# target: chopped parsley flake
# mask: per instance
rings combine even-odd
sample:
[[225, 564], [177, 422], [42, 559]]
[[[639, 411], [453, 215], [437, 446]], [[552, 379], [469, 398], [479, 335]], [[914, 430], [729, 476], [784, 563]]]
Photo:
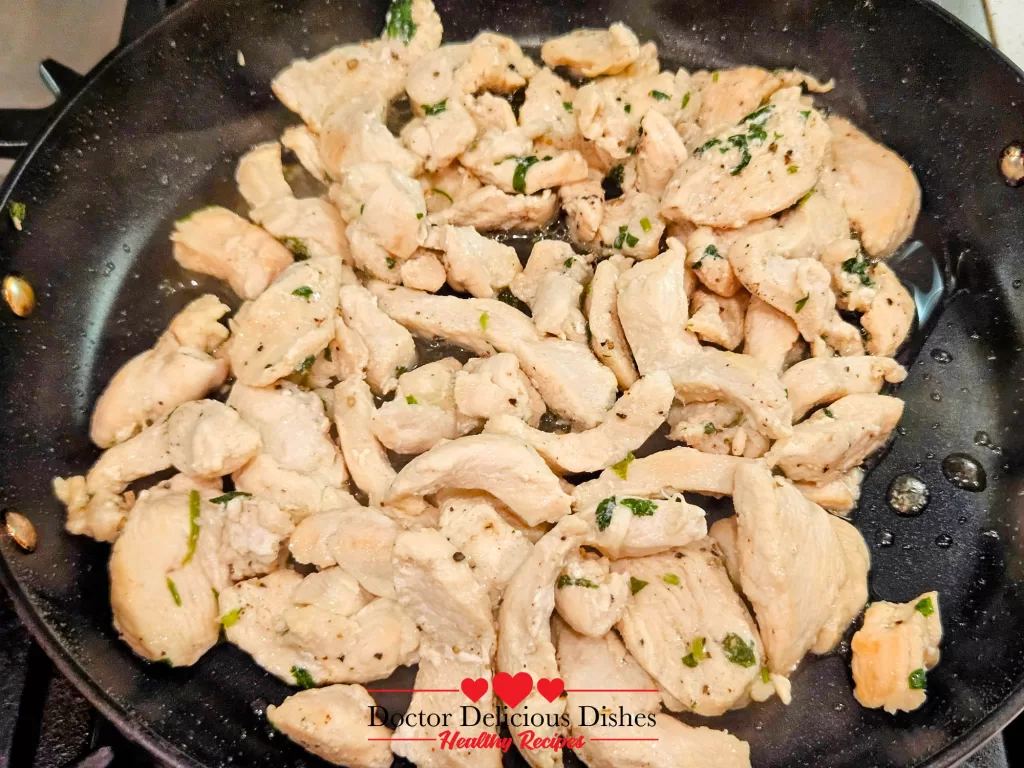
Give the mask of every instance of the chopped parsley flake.
[[679, 586], [681, 582], [679, 576], [673, 573], [663, 575], [662, 579], [666, 584]]
[[386, 265], [389, 270], [394, 269], [397, 263], [395, 259], [389, 256], [385, 258]]
[[304, 298], [308, 302], [313, 294], [313, 289], [308, 286], [300, 286], [292, 291], [292, 295]]
[[798, 207], [803, 205], [805, 203], [812, 197], [815, 192], [813, 188], [807, 192], [803, 197], [801, 197], [797, 204]]
[[647, 586], [649, 582], [634, 577], [630, 577], [630, 590], [632, 595], [635, 595], [645, 587]]
[[404, 366], [398, 366], [395, 371], [395, 378], [399, 378], [409, 370]]
[[168, 667], [174, 667], [172, 660], [168, 657], [165, 656], [152, 663], [164, 665]]
[[795, 313], [801, 312], [804, 307], [809, 299], [809, 293], [803, 297], [795, 302]]
[[831, 419], [835, 419], [833, 412], [827, 407], [823, 409], [823, 412], [825, 416]]
[[221, 625], [226, 629], [232, 626], [240, 619], [241, 613], [241, 608], [236, 608], [221, 617]]
[[182, 566], [191, 561], [194, 555], [200, 531], [199, 521], [201, 496], [197, 490], [191, 490], [189, 496], [189, 524], [190, 528], [186, 555], [182, 561]]
[[424, 218], [425, 214], [421, 212], [417, 212], [416, 217], [418, 220], [422, 220]]
[[620, 499], [618, 503], [631, 510], [633, 515], [642, 517], [649, 516], [653, 516], [658, 506], [655, 502], [647, 499], [633, 498]]
[[429, 191], [434, 194], [437, 194], [447, 198], [450, 203], [455, 203], [451, 195], [443, 190], [438, 188], [431, 188]]
[[405, 398], [407, 404], [412, 405], [417, 405], [418, 403], [417, 399], [412, 395], [407, 395]]
[[624, 166], [620, 164], [611, 168], [608, 173], [602, 181], [602, 187], [605, 193], [606, 200], [615, 199], [622, 196], [623, 192], [622, 186], [624, 179]]
[[482, 330], [487, 330], [488, 326], [489, 316], [487, 312], [483, 312], [479, 318], [479, 324]]
[[316, 687], [316, 683], [308, 671], [302, 667], [292, 666], [290, 671], [298, 686], [304, 689], [308, 689]]
[[433, 116], [441, 114], [445, 112], [448, 98], [434, 104], [427, 104], [423, 105], [423, 111], [426, 116]]
[[574, 262], [574, 257], [568, 257], [563, 263], [563, 267], [567, 269], [572, 267], [572, 266]]
[[795, 164], [788, 165], [787, 172], [791, 175], [795, 174], [799, 172], [799, 166]]
[[691, 668], [695, 668], [702, 660], [710, 656], [704, 652], [705, 637], [700, 637], [691, 642], [690, 653], [683, 657], [682, 661], [684, 665]]
[[8, 210], [9, 216], [16, 230], [21, 231], [23, 222], [27, 214], [27, 208], [24, 203], [11, 201], [8, 205]]
[[934, 605], [931, 597], [925, 597], [917, 602], [915, 605], [915, 610], [916, 610], [926, 617], [932, 615], [934, 612]]
[[721, 140], [717, 138], [713, 138], [695, 150], [695, 155], [701, 155], [709, 149], [717, 145], [723, 144]]
[[618, 234], [612, 246], [617, 249], [621, 249], [625, 245], [628, 247], [635, 247], [640, 239], [628, 231], [628, 225], [621, 225], [619, 228]]
[[769, 668], [765, 666], [763, 666], [760, 671], [760, 674], [762, 682], [768, 684], [771, 680], [771, 674]]
[[717, 83], [719, 79], [719, 72], [715, 71], [712, 76], [712, 78], [713, 82]]
[[656, 100], [661, 101], [669, 100], [671, 97], [667, 94], [661, 91], [655, 90], [651, 90], [649, 94], [652, 97]]
[[640, 226], [644, 232], [650, 232], [652, 228], [652, 225], [648, 217], [643, 217], [640, 221]]
[[738, 634], [730, 633], [725, 639], [722, 644], [724, 650], [728, 661], [743, 667], [752, 667], [757, 661], [755, 655], [753, 642], [749, 643], [745, 642]]
[[687, 92], [684, 96], [681, 103], [681, 109], [685, 109], [689, 103], [691, 98], [691, 93]]
[[294, 237], [282, 237], [279, 241], [299, 260], [305, 260], [310, 258], [310, 254], [307, 245], [302, 239]]
[[167, 587], [176, 606], [182, 606], [182, 600], [174, 582], [169, 576], [166, 580]]
[[535, 155], [523, 158], [516, 158], [516, 167], [513, 176], [513, 189], [518, 193], [524, 193], [526, 186], [526, 175], [531, 166], [540, 161]]
[[604, 531], [610, 525], [611, 521], [617, 501], [614, 497], [609, 497], [602, 500], [598, 505], [596, 511], [595, 518], [599, 531]]
[[774, 105], [766, 104], [744, 117], [740, 122], [763, 126], [770, 114], [775, 108]]
[[562, 104], [563, 108], [567, 113], [572, 114], [573, 112], [573, 103], [565, 100]]
[[232, 491], [211, 499], [209, 502], [219, 504], [226, 504], [235, 499], [236, 498], [251, 498], [252, 494], [246, 492], [236, 491]]
[[636, 458], [632, 452], [628, 452], [624, 459], [612, 465], [611, 468], [618, 476], [624, 480], [627, 479], [629, 464]]
[[627, 113], [631, 113], [631, 104], [628, 103], [624, 105], [624, 111]]
[[806, 110], [808, 111], [801, 111], [801, 115], [804, 120], [810, 119], [809, 118], [811, 113], [810, 110]]
[[407, 46], [418, 29], [412, 18], [412, 0], [393, 0], [390, 7], [385, 16], [385, 31], [388, 38], [398, 39]]
[[926, 672], [922, 667], [912, 671], [908, 677], [909, 688], [913, 690], [926, 690]]
[[315, 355], [309, 355], [296, 367], [295, 372], [301, 374], [307, 373], [312, 367], [315, 361]]
[[713, 435], [719, 431], [715, 425], [711, 421], [704, 424], [703, 433], [706, 435]]
[[584, 577], [572, 578], [567, 574], [563, 574], [559, 576], [555, 586], [559, 589], [572, 586], [583, 587], [590, 589], [599, 589], [599, 585]]
[[846, 260], [842, 264], [842, 270], [847, 273], [859, 277], [862, 285], [868, 287], [875, 284], [868, 274], [870, 263], [864, 258], [862, 254], [861, 254]]

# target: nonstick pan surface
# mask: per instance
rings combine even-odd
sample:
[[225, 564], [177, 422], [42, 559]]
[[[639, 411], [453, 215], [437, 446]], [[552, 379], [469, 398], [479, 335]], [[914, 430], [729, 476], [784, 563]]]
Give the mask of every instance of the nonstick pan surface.
[[[552, 0], [439, 2], [446, 41], [463, 40], [489, 28], [531, 44], [573, 28], [622, 21], [659, 46], [664, 65], [716, 68], [748, 63], [803, 69], [838, 84], [820, 103], [848, 117], [911, 161], [924, 190], [923, 212], [911, 247], [891, 262], [914, 290], [923, 321], [899, 357], [911, 371], [898, 393], [907, 403], [899, 435], [867, 479], [856, 522], [872, 549], [871, 599], [906, 600], [929, 588], [939, 590], [946, 634], [941, 665], [929, 675], [928, 703], [914, 713], [895, 716], [859, 707], [852, 697], [847, 643], [830, 656], [807, 659], [793, 677], [793, 703], [786, 708], [776, 699], [700, 723], [725, 728], [749, 741], [755, 767], [953, 765], [1024, 708], [1024, 477], [1023, 473], [1024, 191], [1007, 188], [998, 171], [999, 152], [1024, 134], [1024, 76], [965, 26], [922, 0], [626, 0], [569, 4]], [[0, 312], [0, 504], [29, 514], [39, 531], [40, 545], [31, 556], [0, 539], [0, 575], [30, 629], [62, 670], [119, 727], [170, 765], [314, 765], [320, 762], [268, 728], [262, 710], [292, 692], [231, 645], [220, 645], [189, 669], [144, 664], [118, 641], [110, 623], [105, 545], [63, 533], [63, 511], [50, 492], [51, 477], [85, 472], [98, 454], [87, 438], [89, 413], [106, 380], [131, 356], [150, 346], [175, 312], [205, 290], [238, 305], [220, 283], [182, 272], [172, 260], [168, 237], [174, 220], [212, 202], [243, 210], [231, 177], [239, 155], [296, 120], [270, 96], [269, 81], [289, 60], [378, 34], [387, 7], [380, 1], [299, 0], [285, 3], [197, 0], [177, 10], [149, 34], [103, 63], [22, 158], [0, 194], [29, 206], [23, 233], [0, 220], [0, 269], [24, 275], [35, 287], [40, 307], [27, 321]], [[898, 517], [886, 504], [887, 485], [902, 472], [913, 472], [930, 487], [930, 502], [920, 517]], [[956, 488], [944, 478], [940, 462], [953, 451], [971, 454], [987, 471], [987, 488], [979, 493]]]

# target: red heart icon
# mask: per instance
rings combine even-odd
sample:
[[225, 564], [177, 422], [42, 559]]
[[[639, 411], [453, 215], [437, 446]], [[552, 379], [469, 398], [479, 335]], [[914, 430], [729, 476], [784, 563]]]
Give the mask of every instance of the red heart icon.
[[494, 692], [503, 702], [513, 709], [528, 696], [533, 687], [533, 678], [526, 672], [520, 672], [513, 676], [505, 672], [500, 672], [494, 676], [492, 683]]
[[561, 695], [565, 688], [563, 680], [558, 678], [553, 679], [541, 678], [536, 685], [537, 690], [547, 701], [552, 702]]
[[488, 688], [488, 683], [487, 679], [483, 678], [472, 679], [467, 677], [461, 682], [461, 690], [473, 703], [477, 702], [486, 692]]

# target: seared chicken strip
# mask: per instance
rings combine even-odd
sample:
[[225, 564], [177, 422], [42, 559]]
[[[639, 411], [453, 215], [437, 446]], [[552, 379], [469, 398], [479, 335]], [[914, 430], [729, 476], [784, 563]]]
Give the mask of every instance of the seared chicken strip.
[[431, 0], [409, 0], [409, 2], [393, 2], [385, 16], [385, 25], [380, 37], [388, 43], [394, 56], [404, 64], [413, 65], [423, 56], [437, 49], [441, 43], [443, 32], [442, 22]]
[[758, 220], [738, 229], [725, 230], [700, 227], [686, 237], [687, 263], [701, 283], [711, 291], [723, 297], [731, 297], [741, 290], [742, 286], [734, 271], [728, 258], [729, 248], [740, 238], [774, 229], [777, 224], [775, 219], [767, 218]]
[[576, 254], [568, 243], [555, 240], [543, 239], [534, 244], [525, 267], [509, 284], [510, 291], [519, 299], [532, 308], [546, 278], [552, 275], [565, 275], [575, 282], [583, 284], [589, 281], [593, 272], [583, 257]]
[[861, 486], [864, 476], [864, 471], [860, 468], [854, 468], [844, 473], [837, 479], [824, 484], [802, 483], [794, 483], [795, 487], [809, 500], [830, 512], [845, 518], [857, 507], [861, 492]]
[[742, 352], [760, 361], [766, 368], [777, 376], [781, 374], [791, 352], [800, 339], [800, 331], [790, 318], [756, 296], [752, 296], [748, 304], [744, 324], [744, 343]]
[[559, 435], [542, 431], [529, 426], [513, 416], [499, 416], [490, 420], [485, 427], [485, 432], [510, 435], [534, 447], [557, 472], [566, 473], [597, 471], [610, 466], [643, 444], [666, 419], [674, 394], [671, 378], [663, 371], [657, 371], [642, 378], [622, 396], [600, 425], [586, 431]]
[[866, 544], [860, 532], [850, 524], [838, 517], [830, 516], [829, 520], [842, 546], [846, 571], [846, 578], [840, 586], [838, 596], [828, 618], [819, 633], [811, 650], [817, 654], [827, 653], [835, 647], [849, 626], [860, 613], [868, 601], [867, 577], [870, 567], [870, 555]]
[[575, 553], [570, 556], [556, 582], [555, 597], [555, 606], [558, 613], [576, 632], [593, 637], [600, 637], [609, 632], [622, 616], [630, 600], [630, 582], [628, 573], [610, 571], [610, 564], [607, 558], [588, 554]]
[[395, 389], [400, 372], [415, 367], [418, 359], [414, 340], [408, 331], [392, 319], [379, 307], [377, 298], [360, 285], [345, 285], [340, 290], [340, 307], [345, 324], [361, 338], [366, 345], [368, 356], [366, 371], [366, 381], [377, 394], [385, 394]]
[[641, 192], [627, 192], [620, 197], [604, 203], [602, 220], [598, 229], [596, 242], [592, 247], [605, 255], [621, 255], [641, 260], [650, 259], [658, 255], [659, 247], [665, 228], [665, 223], [659, 212], [657, 197]]
[[665, 706], [674, 711], [692, 711], [702, 715], [719, 715], [731, 708], [743, 705], [749, 688], [760, 675], [764, 653], [757, 629], [742, 600], [733, 587], [723, 562], [712, 541], [705, 539], [678, 550], [636, 559], [618, 560], [612, 565], [615, 572], [629, 573], [634, 594], [618, 627], [627, 648], [662, 690]]
[[877, 602], [870, 605], [865, 614], [862, 628], [854, 635], [851, 645], [853, 653], [851, 664], [855, 685], [854, 694], [861, 705], [870, 708], [882, 707], [891, 714], [901, 711], [914, 711], [926, 701], [926, 672], [939, 663], [942, 629], [937, 592], [931, 590], [906, 603]]
[[371, 504], [377, 504], [382, 500], [396, 474], [382, 446], [373, 433], [372, 420], [375, 411], [372, 393], [364, 380], [358, 377], [351, 377], [338, 384], [334, 390], [333, 417], [338, 433], [341, 450], [354, 484], [368, 496]]
[[436, 103], [424, 106], [431, 111], [423, 117], [416, 117], [401, 130], [401, 138], [404, 145], [423, 161], [424, 169], [431, 173], [448, 165], [469, 148], [478, 135], [477, 125], [458, 94], [453, 94]]
[[214, 296], [207, 294], [191, 302], [175, 316], [154, 347], [138, 355], [121, 367], [107, 385], [95, 404], [90, 425], [90, 438], [103, 449], [128, 439], [145, 427], [155, 422], [182, 403], [199, 399], [222, 384], [227, 377], [228, 366], [225, 361], [210, 355], [228, 338], [228, 329], [217, 321], [230, 310]]
[[512, 353], [499, 353], [487, 358], [473, 358], [454, 375], [454, 401], [459, 415], [471, 419], [491, 419], [503, 415], [517, 418], [533, 427], [537, 427], [547, 408], [540, 395], [521, 371], [518, 359]]
[[861, 356], [844, 358], [813, 358], [795, 364], [781, 376], [781, 381], [786, 390], [793, 409], [793, 421], [799, 421], [811, 410], [852, 394], [877, 394], [885, 383], [900, 383], [906, 378], [907, 372], [900, 364], [886, 357]]
[[550, 39], [541, 47], [541, 58], [548, 67], [567, 66], [575, 73], [584, 77], [596, 77], [600, 75], [612, 75], [620, 73], [636, 60], [640, 53], [639, 41], [634, 33], [622, 23], [615, 23], [606, 30], [579, 29], [561, 37]]
[[913, 323], [915, 315], [915, 302], [909, 293], [889, 267], [884, 264], [877, 264], [871, 273], [879, 288], [868, 309], [861, 318], [861, 323], [867, 335], [866, 348], [868, 353], [873, 355], [890, 356], [894, 355], [906, 337]]
[[684, 546], [707, 535], [707, 528], [704, 510], [685, 501], [681, 494], [666, 493], [667, 498], [648, 499], [626, 496], [611, 496], [596, 502], [577, 504], [577, 514], [592, 527], [585, 542], [612, 558], [641, 557]]
[[337, 684], [318, 689], [302, 691], [285, 699], [280, 706], [268, 705], [266, 718], [275, 728], [308, 751], [335, 765], [353, 768], [388, 768], [393, 760], [389, 744], [386, 740], [392, 733], [387, 727], [371, 726], [366, 714], [376, 703], [362, 686]]
[[700, 94], [700, 105], [697, 120], [702, 135], [710, 136], [741, 121], [743, 117], [755, 111], [784, 85], [777, 75], [757, 67], [740, 67], [733, 69], [724, 69], [711, 72], [702, 70], [694, 73], [691, 79], [692, 87]]
[[668, 438], [686, 443], [692, 447], [704, 452], [758, 458], [768, 450], [771, 441], [752, 425], [746, 424], [747, 418], [742, 409], [734, 405], [715, 401], [689, 403], [685, 405], [675, 404], [669, 414], [668, 421], [671, 427]]
[[320, 151], [318, 137], [304, 124], [287, 127], [281, 134], [280, 143], [293, 152], [305, 170], [320, 183], [327, 183], [327, 177]]
[[548, 189], [539, 195], [510, 195], [495, 186], [487, 185], [461, 199], [456, 199], [452, 205], [429, 217], [433, 222], [476, 227], [479, 231], [498, 230], [520, 230], [529, 231], [541, 229], [551, 223], [558, 211], [558, 197]]
[[285, 179], [281, 158], [280, 145], [275, 141], [260, 143], [240, 158], [235, 174], [235, 179], [240, 193], [251, 209], [256, 208], [283, 198], [293, 197], [292, 189]]
[[545, 124], [545, 130], [542, 136], [538, 137], [537, 142], [556, 149], [572, 149], [578, 133], [576, 118], [565, 105], [571, 106], [576, 90], [570, 83], [557, 76], [549, 68], [544, 68], [532, 77], [526, 89], [524, 101], [519, 111], [519, 124], [523, 126], [540, 123]]
[[293, 260], [291, 252], [264, 230], [225, 208], [211, 206], [199, 210], [176, 223], [171, 239], [174, 243], [174, 258], [182, 267], [223, 280], [243, 299], [251, 300], [260, 295]]
[[479, 298], [492, 298], [503, 288], [507, 287], [523, 269], [514, 248], [484, 237], [471, 227], [456, 227], [449, 225], [445, 227], [445, 251], [443, 257], [448, 282], [454, 290], [468, 293]]
[[691, 298], [690, 313], [687, 328], [701, 340], [721, 347], [727, 350], [735, 350], [744, 340], [744, 323], [747, 306], [750, 296], [744, 291], [729, 298], [724, 298], [706, 290], [698, 289]]
[[635, 155], [637, 172], [637, 187], [639, 191], [660, 198], [675, 171], [687, 158], [685, 145], [670, 120], [658, 111], [652, 109], [643, 119], [641, 123], [643, 130]]
[[604, 204], [605, 194], [602, 186], [603, 174], [591, 168], [586, 180], [563, 186], [559, 190], [558, 197], [566, 214], [568, 230], [571, 240], [585, 248], [596, 239], [604, 214]]
[[626, 390], [637, 381], [638, 375], [631, 351], [618, 315], [617, 279], [632, 266], [632, 260], [619, 256], [613, 256], [597, 264], [584, 301], [584, 307], [591, 335], [590, 344], [594, 353], [615, 375], [621, 389]]
[[[213, 479], [228, 475], [244, 466], [263, 447], [259, 432], [240, 418], [237, 411], [217, 401], [203, 400], [181, 404], [166, 419], [166, 436], [170, 463], [182, 473], [197, 479]], [[117, 446], [105, 455], [117, 450]]]

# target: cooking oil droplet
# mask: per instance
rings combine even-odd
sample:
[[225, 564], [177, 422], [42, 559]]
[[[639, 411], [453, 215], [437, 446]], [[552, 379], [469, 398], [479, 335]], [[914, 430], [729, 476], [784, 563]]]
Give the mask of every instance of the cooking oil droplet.
[[888, 493], [888, 503], [899, 514], [909, 516], [916, 516], [924, 510], [928, 502], [929, 492], [924, 482], [915, 476], [908, 474], [901, 474], [896, 477], [890, 485]]
[[936, 392], [932, 392], [930, 396], [932, 400], [936, 402], [940, 402], [942, 401], [942, 397], [940, 393]]
[[894, 534], [890, 531], [883, 529], [876, 532], [875, 541], [876, 545], [880, 547], [890, 547], [894, 544], [895, 538]]
[[1012, 287], [1015, 289], [1019, 289], [1024, 281], [1020, 279], [1016, 279], [1012, 281]]
[[953, 356], [946, 350], [939, 348], [935, 348], [931, 350], [930, 356], [936, 361], [943, 364], [951, 362], [953, 360]]
[[942, 471], [947, 480], [956, 487], [975, 492], [979, 492], [985, 489], [987, 482], [986, 472], [979, 462], [969, 455], [961, 453], [952, 453], [942, 461]]
[[939, 548], [943, 549], [947, 549], [952, 546], [953, 541], [951, 536], [947, 534], [940, 534], [935, 538], [935, 543]]
[[990, 437], [987, 432], [980, 430], [975, 433], [974, 438], [974, 444], [981, 446], [987, 446], [991, 444]]

